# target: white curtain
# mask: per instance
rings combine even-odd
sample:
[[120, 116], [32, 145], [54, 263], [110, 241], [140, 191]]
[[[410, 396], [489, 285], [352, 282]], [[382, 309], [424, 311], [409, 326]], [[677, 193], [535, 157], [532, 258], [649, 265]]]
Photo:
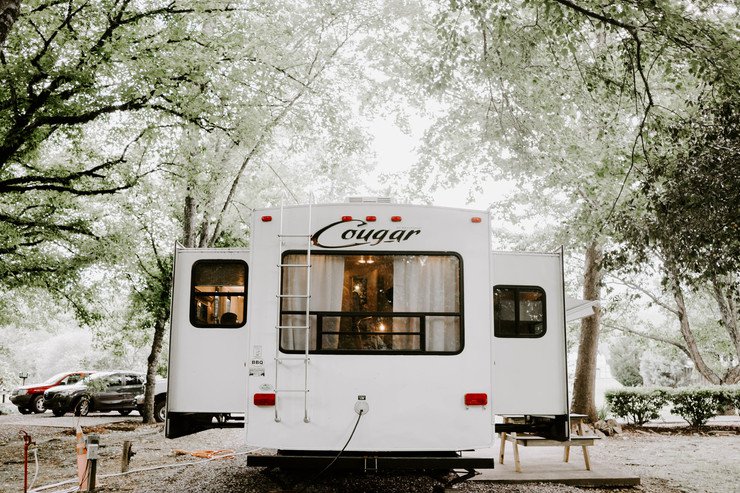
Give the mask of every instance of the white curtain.
[[[323, 255], [311, 254], [311, 290], [310, 311], [341, 311], [344, 274], [344, 257], [336, 255]], [[306, 294], [307, 269], [299, 267], [284, 268], [283, 294]], [[303, 329], [284, 329], [281, 335], [281, 348], [288, 350], [305, 350], [305, 334]], [[283, 311], [305, 311], [306, 300], [298, 298], [284, 298], [283, 303]], [[291, 315], [282, 317], [281, 325], [305, 325], [305, 315]], [[304, 254], [287, 255], [283, 263], [290, 264], [306, 264], [306, 258]], [[317, 317], [311, 317], [310, 348], [316, 348]], [[338, 331], [338, 318], [325, 318], [323, 329], [329, 331]], [[337, 335], [331, 335], [324, 338], [324, 349], [336, 348], [337, 342]]]
[[[394, 312], [460, 312], [459, 259], [451, 256], [430, 256], [416, 255], [395, 257], [394, 263], [393, 308]], [[426, 347], [421, 349], [428, 351], [457, 351], [460, 347], [460, 317], [442, 316], [426, 316]], [[393, 349], [418, 349], [418, 338], [407, 336], [394, 336]], [[413, 319], [409, 325], [409, 331], [419, 331], [418, 319]]]

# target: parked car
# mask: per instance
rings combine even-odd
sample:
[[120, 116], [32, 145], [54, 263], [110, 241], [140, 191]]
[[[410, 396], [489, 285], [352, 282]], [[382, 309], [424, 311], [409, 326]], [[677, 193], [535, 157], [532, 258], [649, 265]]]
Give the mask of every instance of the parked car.
[[135, 396], [143, 392], [144, 384], [144, 375], [140, 373], [127, 371], [109, 371], [105, 372], [98, 372], [73, 385], [53, 387], [44, 392], [44, 404], [56, 416], [61, 416], [68, 412], [72, 412], [76, 415], [85, 416], [92, 411], [117, 411], [124, 416], [136, 409], [136, 401]]
[[[166, 418], [166, 407], [167, 385], [167, 379], [158, 379], [155, 381], [154, 398], [154, 417], [157, 422], [164, 422]], [[143, 393], [136, 396], [137, 405], [137, 409], [143, 417], [144, 412], [144, 401], [145, 395]]]
[[21, 414], [42, 413], [46, 410], [44, 403], [44, 392], [50, 388], [56, 386], [72, 385], [94, 372], [89, 371], [69, 371], [56, 374], [41, 383], [31, 384], [18, 387], [12, 390], [10, 399], [13, 404], [17, 406]]

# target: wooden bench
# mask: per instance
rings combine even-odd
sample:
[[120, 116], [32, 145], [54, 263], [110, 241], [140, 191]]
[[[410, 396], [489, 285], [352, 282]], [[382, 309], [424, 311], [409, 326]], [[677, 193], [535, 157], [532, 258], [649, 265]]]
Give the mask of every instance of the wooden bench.
[[[591, 470], [590, 458], [587, 446], [592, 446], [599, 437], [592, 435], [584, 435], [583, 421], [586, 415], [571, 415], [571, 425], [572, 431], [570, 439], [566, 441], [558, 441], [531, 434], [500, 433], [500, 438], [501, 442], [500, 446], [499, 463], [504, 465], [504, 460], [505, 444], [507, 441], [513, 444], [515, 467], [515, 472], [521, 472], [521, 467], [518, 446], [560, 446], [564, 447], [564, 453], [563, 462], [569, 462], [570, 446], [578, 446], [582, 447], [585, 466], [586, 470]], [[504, 417], [504, 422], [515, 422], [516, 418]]]

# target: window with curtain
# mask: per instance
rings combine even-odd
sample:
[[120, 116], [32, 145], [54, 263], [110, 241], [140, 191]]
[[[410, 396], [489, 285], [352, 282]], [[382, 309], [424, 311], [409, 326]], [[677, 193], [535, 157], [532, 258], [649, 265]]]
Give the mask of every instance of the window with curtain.
[[[306, 316], [306, 300], [302, 298], [283, 298], [281, 308], [281, 349], [285, 352], [303, 352], [308, 342], [310, 352], [337, 353], [355, 352], [376, 354], [457, 353], [463, 349], [461, 260], [457, 255], [447, 254], [402, 255], [389, 253], [351, 254], [311, 253], [310, 310]], [[282, 295], [305, 295], [308, 291], [306, 268], [283, 267]], [[306, 253], [289, 253], [284, 256], [283, 264], [299, 265], [306, 263]]]
[[235, 328], [242, 327], [246, 322], [247, 264], [239, 260], [198, 260], [193, 265], [191, 275], [191, 306], [190, 319], [193, 326], [201, 328]]
[[546, 331], [545, 302], [545, 293], [543, 289], [538, 287], [508, 286], [495, 286], [494, 291], [494, 337], [511, 338], [533, 338], [542, 337]]

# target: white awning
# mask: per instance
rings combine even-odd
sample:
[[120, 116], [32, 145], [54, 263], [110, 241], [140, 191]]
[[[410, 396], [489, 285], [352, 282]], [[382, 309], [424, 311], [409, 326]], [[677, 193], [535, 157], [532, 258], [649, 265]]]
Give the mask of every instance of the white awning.
[[566, 297], [565, 303], [566, 313], [566, 321], [568, 322], [573, 321], [593, 315], [595, 313], [594, 309], [599, 306], [599, 300], [593, 301], [583, 300]]

